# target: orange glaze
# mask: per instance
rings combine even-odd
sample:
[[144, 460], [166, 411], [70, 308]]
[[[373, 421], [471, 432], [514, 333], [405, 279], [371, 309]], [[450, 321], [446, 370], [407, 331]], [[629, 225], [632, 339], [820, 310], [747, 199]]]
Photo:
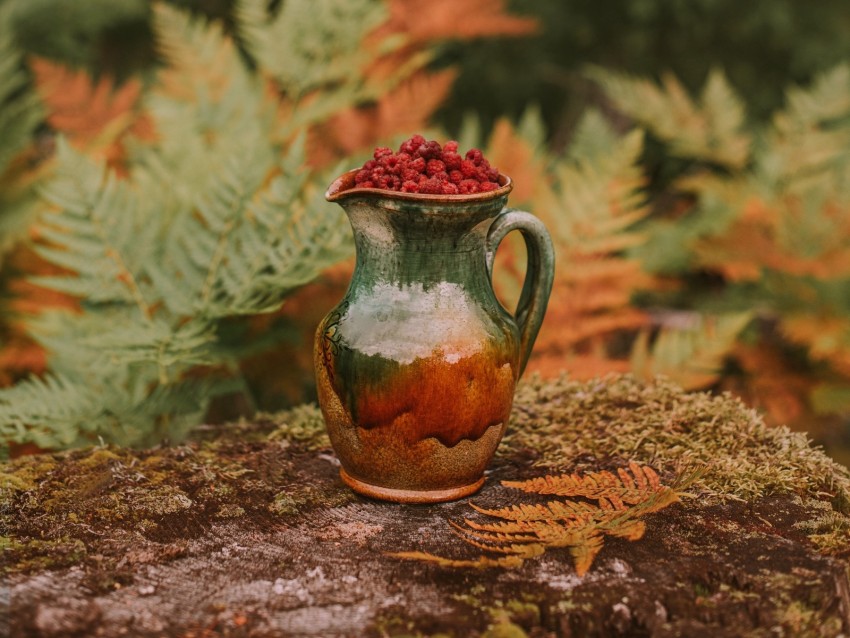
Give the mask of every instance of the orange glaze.
[[408, 444], [434, 436], [445, 446], [452, 447], [464, 439], [478, 440], [489, 427], [506, 422], [510, 414], [516, 377], [516, 364], [494, 349], [486, 349], [451, 362], [438, 347], [430, 357], [415, 359], [412, 363], [399, 366], [384, 376], [381, 382], [362, 386], [355, 394], [354, 412], [358, 426], [367, 429], [392, 427], [399, 430], [396, 434]]

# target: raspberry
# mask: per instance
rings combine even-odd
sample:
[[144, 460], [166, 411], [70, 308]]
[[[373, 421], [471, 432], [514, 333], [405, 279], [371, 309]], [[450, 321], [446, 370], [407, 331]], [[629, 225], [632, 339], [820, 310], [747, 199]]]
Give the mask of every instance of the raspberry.
[[431, 159], [438, 159], [442, 153], [442, 149], [439, 143], [432, 140], [421, 145], [417, 150], [418, 155], [426, 160]]
[[466, 159], [470, 160], [476, 165], [480, 164], [483, 158], [483, 153], [478, 149], [474, 148], [467, 151], [466, 156], [465, 154]]
[[419, 192], [422, 193], [438, 194], [442, 193], [442, 189], [443, 185], [439, 180], [432, 178], [425, 180], [419, 184]]
[[413, 157], [415, 152], [420, 146], [426, 142], [425, 138], [419, 134], [413, 136], [401, 144], [400, 152], [406, 153]]
[[417, 157], [409, 162], [409, 167], [414, 170], [418, 173], [424, 173], [426, 169], [426, 160], [421, 157]]
[[467, 159], [462, 161], [460, 169], [461, 172], [466, 179], [476, 179], [478, 175], [478, 168], [471, 160]]
[[402, 162], [395, 155], [391, 156], [382, 157], [381, 161], [383, 162], [382, 164], [389, 173], [394, 174], [400, 174], [401, 170], [401, 166]]
[[426, 170], [427, 175], [432, 176], [437, 173], [445, 171], [446, 167], [445, 163], [437, 159], [432, 159], [427, 161]]
[[426, 140], [422, 135], [415, 135], [401, 143], [398, 154], [385, 147], [375, 147], [373, 155], [354, 176], [354, 187], [373, 188], [394, 191], [435, 194], [468, 194], [493, 191], [500, 188], [498, 170], [492, 167], [479, 149], [472, 148], [463, 155], [458, 154], [459, 143], [451, 139], [442, 146], [435, 140]]
[[400, 175], [404, 182], [410, 181], [418, 183], [420, 175], [420, 172], [408, 167], [403, 170]]
[[462, 163], [462, 159], [460, 155], [456, 153], [448, 153], [444, 151], [442, 155], [442, 160], [448, 170], [455, 170], [460, 169]]

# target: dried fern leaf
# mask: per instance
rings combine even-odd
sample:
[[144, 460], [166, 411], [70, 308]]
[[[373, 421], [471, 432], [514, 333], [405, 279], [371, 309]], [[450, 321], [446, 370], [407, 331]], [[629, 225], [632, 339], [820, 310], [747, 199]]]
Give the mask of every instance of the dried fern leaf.
[[557, 476], [546, 476], [519, 482], [503, 480], [502, 485], [527, 492], [541, 494], [552, 494], [560, 496], [581, 497], [595, 500], [608, 499], [615, 504], [620, 503], [637, 504], [645, 501], [655, 492], [661, 488], [659, 478], [652, 468], [631, 462], [629, 466], [630, 472], [621, 467], [616, 475], [607, 471], [592, 473], [583, 476], [576, 473]]
[[455, 567], [480, 569], [493, 567], [512, 568], [520, 567], [526, 559], [538, 556], [545, 552], [545, 548], [541, 545], [528, 545], [528, 551], [521, 554], [506, 555], [495, 558], [483, 555], [473, 560], [468, 560], [449, 559], [425, 552], [418, 551], [390, 553], [389, 556], [410, 560], [415, 560], [434, 563], [443, 567]]
[[602, 548], [603, 544], [603, 540], [602, 536], [595, 536], [587, 538], [586, 542], [570, 547], [570, 553], [573, 558], [576, 573], [579, 577], [583, 577], [589, 570], [596, 556]]

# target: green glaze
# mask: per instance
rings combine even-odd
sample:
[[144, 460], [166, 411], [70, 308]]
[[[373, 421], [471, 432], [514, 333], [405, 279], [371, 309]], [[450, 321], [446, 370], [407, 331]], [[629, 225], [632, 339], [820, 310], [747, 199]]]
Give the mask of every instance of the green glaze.
[[[504, 209], [511, 186], [507, 177], [496, 192], [460, 196], [422, 195], [353, 188], [353, 171], [335, 181], [326, 196], [342, 205], [352, 223], [357, 251], [357, 262], [348, 293], [318, 326], [315, 353], [319, 398], [331, 441], [341, 461], [343, 478], [358, 491], [381, 498], [409, 501], [449, 500], [476, 490], [508, 422], [515, 385], [525, 366], [543, 317], [553, 279], [554, 255], [550, 239], [540, 221], [529, 213]], [[491, 282], [494, 253], [500, 241], [512, 229], [523, 233], [529, 251], [528, 271], [515, 318], [496, 299]]]

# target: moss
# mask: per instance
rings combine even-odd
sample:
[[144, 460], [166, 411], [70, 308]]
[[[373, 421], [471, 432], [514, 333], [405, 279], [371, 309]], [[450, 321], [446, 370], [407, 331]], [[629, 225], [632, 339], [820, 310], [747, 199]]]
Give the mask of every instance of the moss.
[[[305, 406], [200, 433], [205, 438], [181, 447], [134, 451], [113, 447], [99, 447], [53, 455], [35, 455], [0, 464], [0, 496], [11, 505], [0, 512], [0, 521], [15, 542], [31, 543], [32, 537], [52, 543], [71, 533], [89, 547], [120, 532], [141, 532], [153, 540], [184, 525], [196, 530], [217, 520], [252, 514], [294, 516], [314, 507], [333, 507], [357, 501], [354, 494], [334, 483], [311, 484], [301, 463], [296, 470], [294, 457], [324, 464], [317, 452], [330, 448], [321, 414], [316, 405]], [[776, 492], [799, 494], [811, 512], [811, 520], [798, 526], [822, 553], [850, 556], [850, 498], [850, 472], [810, 445], [804, 435], [765, 426], [759, 416], [732, 397], [688, 394], [664, 380], [648, 386], [628, 377], [613, 377], [581, 384], [564, 378], [544, 383], [536, 377], [518, 387], [511, 427], [497, 454], [507, 463], [530, 462], [543, 474], [597, 465], [614, 457], [648, 463], [668, 477], [682, 473], [685, 466], [708, 466], [690, 490], [700, 493], [700, 505], [714, 505], [726, 499], [754, 499]], [[522, 611], [503, 608], [515, 622], [521, 622]]]
[[811, 446], [806, 436], [783, 427], [768, 427], [759, 415], [728, 394], [717, 397], [704, 393], [686, 393], [679, 387], [662, 379], [653, 384], [643, 384], [628, 376], [610, 376], [600, 380], [583, 383], [561, 379], [544, 383], [537, 377], [519, 386], [515, 402], [517, 407], [500, 453], [526, 448], [537, 452], [536, 464], [544, 468], [570, 467], [580, 455], [615, 456], [651, 463], [669, 472], [686, 465], [708, 465], [708, 470], [699, 481], [705, 496], [721, 499], [728, 497], [751, 499], [776, 491], [789, 491], [813, 496], [825, 490], [836, 497], [850, 493], [850, 471]]
[[314, 404], [305, 404], [283, 412], [272, 414], [264, 413], [257, 416], [258, 419], [269, 421], [275, 425], [275, 429], [269, 434], [269, 440], [279, 440], [294, 441], [300, 443], [309, 450], [314, 450], [330, 448], [330, 441], [327, 435], [325, 424], [319, 408]]
[[193, 507], [193, 501], [181, 490], [172, 486], [159, 486], [153, 489], [145, 490], [132, 498], [132, 508], [136, 511], [148, 516], [162, 516], [179, 512]]
[[221, 506], [215, 515], [218, 518], [237, 518], [245, 515], [245, 510], [241, 506], [229, 503]]
[[85, 556], [87, 552], [84, 542], [66, 535], [55, 539], [46, 540], [38, 539], [30, 539], [22, 540], [4, 537], [0, 545], [2, 551], [3, 563], [2, 573], [8, 574], [62, 568], [79, 563]]
[[528, 638], [528, 635], [522, 627], [512, 622], [506, 616], [499, 619], [493, 624], [482, 634], [482, 638]]

